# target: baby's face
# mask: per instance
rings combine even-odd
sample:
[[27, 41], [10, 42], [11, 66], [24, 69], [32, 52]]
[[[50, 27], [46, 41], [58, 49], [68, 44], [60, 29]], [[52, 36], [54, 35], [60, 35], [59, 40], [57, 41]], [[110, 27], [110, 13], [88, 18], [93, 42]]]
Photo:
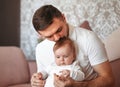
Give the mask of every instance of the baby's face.
[[72, 49], [70, 49], [72, 48], [67, 45], [66, 45], [62, 47], [61, 47], [54, 52], [55, 56], [55, 60], [56, 64], [60, 66], [64, 65], [68, 65], [72, 64], [75, 59], [74, 57], [74, 53]]

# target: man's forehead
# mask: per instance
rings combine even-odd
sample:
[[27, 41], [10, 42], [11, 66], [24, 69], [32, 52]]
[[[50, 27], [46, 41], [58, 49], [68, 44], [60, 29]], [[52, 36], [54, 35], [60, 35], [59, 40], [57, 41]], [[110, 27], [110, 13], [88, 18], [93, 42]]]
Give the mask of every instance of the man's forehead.
[[53, 23], [44, 30], [40, 31], [38, 31], [40, 34], [47, 37], [52, 35], [53, 34], [61, 27], [60, 19], [55, 18], [53, 21]]
[[38, 31], [40, 35], [45, 37], [49, 37], [56, 33], [60, 26], [56, 27], [52, 27], [54, 28], [49, 27], [49, 28], [43, 31]]

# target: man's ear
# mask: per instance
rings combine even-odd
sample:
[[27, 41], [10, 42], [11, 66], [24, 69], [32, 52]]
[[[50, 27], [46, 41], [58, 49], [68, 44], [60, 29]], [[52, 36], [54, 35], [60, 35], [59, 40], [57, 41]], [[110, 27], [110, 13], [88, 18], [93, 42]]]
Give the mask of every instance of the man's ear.
[[92, 31], [91, 27], [89, 26], [89, 22], [88, 21], [84, 21], [80, 26], [82, 28], [84, 28]]
[[64, 13], [63, 15], [62, 13], [62, 17], [65, 22], [66, 20]]

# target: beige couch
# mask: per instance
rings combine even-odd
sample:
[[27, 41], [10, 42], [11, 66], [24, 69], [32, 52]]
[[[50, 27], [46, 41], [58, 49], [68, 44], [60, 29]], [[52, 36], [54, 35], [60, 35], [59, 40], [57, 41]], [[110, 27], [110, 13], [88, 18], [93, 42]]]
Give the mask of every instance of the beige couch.
[[[9, 46], [5, 47], [0, 47], [0, 87], [30, 87], [30, 79], [32, 74], [37, 70], [35, 61], [27, 61], [21, 49], [17, 47], [12, 46]], [[105, 45], [107, 52], [109, 58], [111, 62], [111, 64], [116, 81], [115, 87], [120, 87], [120, 38], [119, 40], [120, 34], [120, 29], [117, 29], [116, 31], [112, 33], [109, 37], [104, 40]]]

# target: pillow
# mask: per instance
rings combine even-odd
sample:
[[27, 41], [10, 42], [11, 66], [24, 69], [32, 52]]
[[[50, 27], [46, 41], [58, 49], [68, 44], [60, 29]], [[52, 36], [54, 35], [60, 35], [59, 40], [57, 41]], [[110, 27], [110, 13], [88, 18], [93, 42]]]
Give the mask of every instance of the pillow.
[[88, 21], [84, 21], [80, 26], [80, 27], [90, 30], [92, 30], [90, 26], [89, 27], [89, 22]]
[[120, 28], [116, 30], [112, 32], [113, 33], [109, 35], [103, 42], [104, 42], [107, 53], [109, 60], [112, 61], [117, 59], [120, 58]]

